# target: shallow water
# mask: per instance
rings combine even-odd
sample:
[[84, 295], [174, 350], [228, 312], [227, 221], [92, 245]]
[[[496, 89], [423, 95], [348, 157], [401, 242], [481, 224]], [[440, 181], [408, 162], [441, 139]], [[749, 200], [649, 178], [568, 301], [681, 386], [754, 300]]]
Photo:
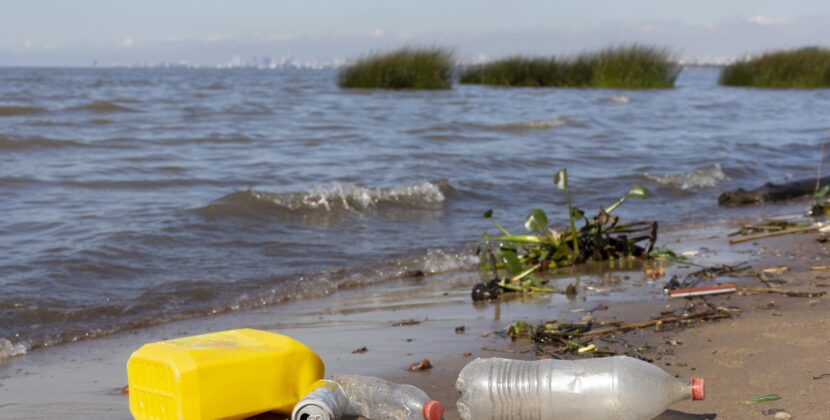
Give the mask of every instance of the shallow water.
[[564, 197], [552, 184], [553, 172], [567, 166], [575, 202], [587, 210], [611, 203], [637, 181], [647, 185], [651, 199], [626, 203], [618, 212], [625, 218], [657, 219], [664, 225], [725, 219], [764, 211], [717, 208], [716, 199], [721, 190], [756, 186], [764, 182], [814, 176], [820, 140], [830, 135], [830, 90], [757, 90], [718, 87], [716, 70], [685, 70], [674, 90], [644, 91], [569, 89], [509, 89], [469, 86], [434, 92], [340, 91], [333, 70], [254, 70], [0, 69], [0, 248], [0, 353], [12, 355], [36, 347], [187, 317], [328, 294], [337, 289], [392, 280], [420, 271], [427, 273], [461, 269], [474, 263], [469, 254], [481, 232], [492, 228], [480, 215], [490, 207], [505, 227], [519, 229], [527, 209], [540, 206], [561, 223]]

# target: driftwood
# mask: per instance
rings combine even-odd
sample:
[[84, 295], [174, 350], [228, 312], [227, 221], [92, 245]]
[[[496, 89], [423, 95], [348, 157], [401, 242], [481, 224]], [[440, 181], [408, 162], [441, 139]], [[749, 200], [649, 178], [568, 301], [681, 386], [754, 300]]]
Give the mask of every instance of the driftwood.
[[[720, 195], [718, 201], [721, 206], [736, 206], [761, 203], [782, 201], [805, 196], [811, 195], [815, 192], [816, 184], [816, 178], [804, 179], [778, 184], [770, 182], [760, 187], [750, 190], [739, 189], [735, 191], [725, 192]], [[820, 179], [820, 185], [826, 185], [830, 184], [830, 175]]]

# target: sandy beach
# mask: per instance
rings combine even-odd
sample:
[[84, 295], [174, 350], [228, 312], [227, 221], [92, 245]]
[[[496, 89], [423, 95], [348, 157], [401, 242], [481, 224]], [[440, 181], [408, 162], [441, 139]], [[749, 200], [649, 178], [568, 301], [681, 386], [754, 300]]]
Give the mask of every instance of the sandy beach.
[[[639, 356], [682, 378], [703, 377], [707, 385], [705, 401], [681, 403], [659, 417], [666, 419], [725, 419], [768, 418], [782, 410], [800, 419], [822, 419], [830, 415], [826, 396], [830, 388], [830, 365], [830, 308], [827, 297], [790, 297], [780, 294], [734, 294], [692, 299], [667, 299], [661, 292], [663, 282], [674, 273], [689, 272], [682, 264], [666, 264], [666, 277], [654, 280], [644, 277], [642, 261], [629, 264], [606, 265], [560, 276], [564, 283], [580, 278], [584, 287], [574, 300], [561, 295], [510, 296], [494, 302], [472, 304], [468, 291], [479, 279], [477, 272], [458, 272], [402, 280], [397, 283], [340, 291], [326, 298], [292, 302], [251, 311], [180, 321], [148, 329], [34, 351], [26, 355], [5, 360], [0, 365], [0, 417], [5, 419], [56, 418], [130, 418], [127, 397], [120, 392], [126, 381], [125, 363], [130, 353], [146, 342], [246, 326], [289, 335], [309, 345], [325, 360], [327, 377], [340, 373], [372, 375], [419, 386], [447, 407], [447, 420], [456, 419], [454, 380], [461, 368], [475, 357], [537, 358], [536, 346], [527, 339], [512, 340], [503, 334], [507, 326], [520, 319], [532, 324], [552, 320], [577, 320], [589, 313], [596, 319], [643, 321], [669, 311], [704, 304], [732, 308], [736, 315], [730, 319], [693, 323], [683, 328], [648, 328], [612, 335], [618, 342], [603, 341], [610, 349]], [[816, 242], [814, 234], [792, 235], [729, 246], [726, 234], [741, 223], [735, 222], [726, 225], [698, 226], [669, 231], [662, 241], [674, 249], [699, 251], [694, 261], [711, 265], [748, 261], [752, 268], [737, 277], [722, 279], [749, 288], [765, 287], [755, 273], [765, 268], [786, 266], [788, 271], [774, 275], [777, 286], [788, 291], [825, 291], [830, 285], [830, 271], [810, 269], [828, 262], [828, 245]], [[410, 364], [427, 357], [435, 368], [413, 373], [405, 370]], [[780, 400], [749, 405], [742, 402], [766, 394], [779, 394]], [[353, 352], [366, 346], [367, 352]]]

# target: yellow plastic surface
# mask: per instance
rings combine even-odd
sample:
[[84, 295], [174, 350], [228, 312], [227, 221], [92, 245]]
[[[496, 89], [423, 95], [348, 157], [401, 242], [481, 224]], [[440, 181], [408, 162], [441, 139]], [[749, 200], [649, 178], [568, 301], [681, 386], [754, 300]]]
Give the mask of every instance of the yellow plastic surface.
[[324, 367], [319, 357], [305, 345], [287, 336], [251, 329], [238, 329], [146, 344], [133, 353], [127, 363], [130, 411], [136, 419], [238, 419], [269, 411], [290, 413], [293, 407], [308, 391], [311, 385], [323, 377]]

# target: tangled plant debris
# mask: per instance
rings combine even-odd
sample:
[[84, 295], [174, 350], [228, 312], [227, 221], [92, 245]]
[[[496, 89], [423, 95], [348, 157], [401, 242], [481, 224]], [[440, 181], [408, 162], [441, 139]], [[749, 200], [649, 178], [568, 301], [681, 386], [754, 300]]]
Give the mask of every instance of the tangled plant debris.
[[[569, 224], [562, 233], [549, 226], [546, 213], [539, 208], [531, 210], [525, 220], [524, 226], [530, 234], [513, 234], [496, 222], [493, 222], [501, 234], [497, 236], [483, 234], [479, 246], [480, 269], [492, 271], [493, 280], [475, 285], [472, 295], [474, 301], [494, 299], [504, 291], [529, 292], [560, 292], [556, 289], [545, 286], [546, 282], [534, 274], [541, 272], [569, 266], [592, 260], [598, 261], [634, 257], [648, 257], [654, 248], [658, 226], [657, 221], [641, 221], [622, 223], [611, 213], [629, 198], [642, 198], [646, 196], [646, 189], [637, 183], [622, 197], [609, 207], [602, 209], [591, 219], [586, 218], [584, 211], [573, 206], [568, 189], [567, 170], [563, 169], [554, 176], [554, 184], [564, 192], [568, 204]], [[579, 220], [584, 220], [584, 226], [577, 230], [576, 225]], [[492, 218], [493, 210], [484, 213], [485, 218]], [[500, 275], [500, 268], [507, 272], [506, 278]]]
[[669, 312], [663, 314], [659, 317], [639, 322], [630, 322], [597, 320], [590, 317], [583, 321], [571, 322], [550, 321], [532, 325], [522, 320], [516, 321], [507, 328], [506, 335], [514, 340], [528, 339], [537, 345], [537, 354], [555, 358], [580, 357], [600, 357], [618, 354], [614, 349], [603, 347], [592, 341], [639, 329], [653, 328], [657, 331], [665, 331], [710, 321], [732, 317], [737, 308], [713, 307], [705, 302], [681, 313]]

